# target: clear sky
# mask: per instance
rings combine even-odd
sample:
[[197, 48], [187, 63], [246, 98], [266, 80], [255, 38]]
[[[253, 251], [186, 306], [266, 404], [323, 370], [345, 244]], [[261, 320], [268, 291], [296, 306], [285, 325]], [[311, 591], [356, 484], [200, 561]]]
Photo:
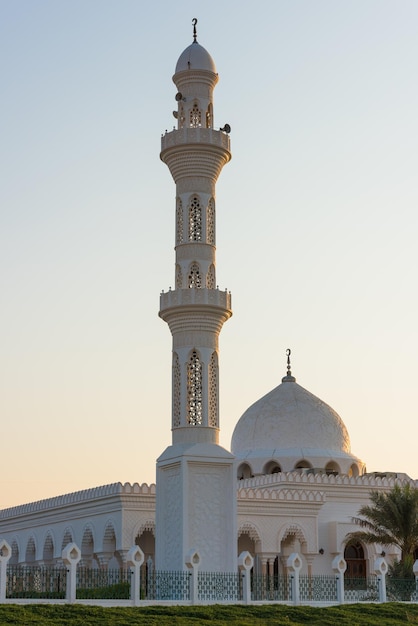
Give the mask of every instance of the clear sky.
[[160, 134], [174, 125], [175, 87], [171, 79], [178, 56], [192, 40], [192, 18], [198, 17], [198, 40], [214, 58], [221, 79], [215, 91], [215, 127], [230, 123], [233, 160], [224, 168], [217, 186], [217, 282], [231, 291], [234, 315], [220, 334], [221, 443], [228, 448], [235, 423], [248, 406], [277, 385], [285, 373], [285, 349], [292, 348], [292, 370], [298, 382], [338, 411], [350, 433], [353, 453], [366, 461], [368, 470], [405, 472], [418, 479], [417, 291], [418, 129], [418, 2], [414, 0], [274, 0], [213, 2], [122, 0], [0, 0], [0, 45], [2, 61], [0, 135], [0, 335], [1, 489], [0, 508], [112, 482], [154, 482], [156, 458], [171, 441], [171, 336], [167, 325], [158, 318], [159, 293], [174, 283], [174, 185], [168, 170], [159, 160]]

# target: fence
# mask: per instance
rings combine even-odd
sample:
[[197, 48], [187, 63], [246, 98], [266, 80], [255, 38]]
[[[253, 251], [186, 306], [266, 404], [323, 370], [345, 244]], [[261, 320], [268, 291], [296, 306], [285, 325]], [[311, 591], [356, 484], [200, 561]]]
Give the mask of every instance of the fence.
[[122, 605], [164, 602], [190, 604], [224, 603], [277, 602], [292, 604], [310, 604], [321, 603], [406, 601], [418, 603], [418, 575], [413, 579], [403, 580], [386, 577], [387, 565], [380, 559], [375, 568], [375, 574], [366, 578], [344, 578], [345, 564], [340, 557], [332, 575], [300, 575], [302, 561], [296, 553], [290, 556], [287, 562], [288, 576], [252, 575], [253, 558], [247, 553], [242, 553], [238, 560], [238, 572], [230, 573], [206, 572], [199, 571], [200, 557], [196, 552], [186, 562], [187, 570], [178, 572], [156, 571], [149, 567], [141, 570], [143, 555], [138, 546], [133, 547], [129, 553], [126, 567], [118, 570], [92, 569], [79, 566], [80, 554], [74, 543], [63, 550], [63, 567], [8, 565], [7, 549], [0, 547], [0, 602], [32, 601], [53, 602], [79, 602], [99, 603], [105, 600], [111, 600]]

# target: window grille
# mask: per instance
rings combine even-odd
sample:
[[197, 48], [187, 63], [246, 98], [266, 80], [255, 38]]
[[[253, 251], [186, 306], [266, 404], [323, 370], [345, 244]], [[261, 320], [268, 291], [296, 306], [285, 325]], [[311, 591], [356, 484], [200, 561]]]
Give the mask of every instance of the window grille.
[[187, 385], [188, 407], [188, 423], [194, 426], [202, 424], [202, 364], [196, 351], [194, 349], [189, 360], [187, 372]]
[[176, 245], [183, 243], [183, 213], [182, 202], [180, 198], [177, 199], [176, 212]]
[[209, 425], [212, 427], [218, 427], [218, 371], [217, 354], [214, 352], [212, 355], [209, 365]]
[[201, 125], [201, 112], [199, 108], [197, 103], [195, 102], [190, 112], [190, 127], [200, 127]]
[[173, 369], [172, 373], [173, 379], [173, 427], [179, 427], [181, 419], [181, 377], [179, 359], [177, 353], [173, 353]]
[[215, 287], [215, 270], [214, 265], [211, 265], [208, 272], [207, 279], [207, 288], [210, 289], [214, 289]]
[[207, 210], [207, 243], [214, 245], [215, 243], [215, 207], [214, 200], [210, 199]]
[[189, 241], [202, 241], [202, 211], [198, 196], [194, 196], [191, 201], [189, 207]]
[[189, 288], [201, 288], [202, 284], [200, 270], [198, 263], [193, 263], [190, 267], [190, 269], [188, 279], [188, 284]]

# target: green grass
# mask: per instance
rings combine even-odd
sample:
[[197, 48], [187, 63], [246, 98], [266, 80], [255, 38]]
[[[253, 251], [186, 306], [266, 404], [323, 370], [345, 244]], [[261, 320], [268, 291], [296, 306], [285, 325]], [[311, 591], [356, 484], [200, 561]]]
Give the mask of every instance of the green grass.
[[156, 606], [132, 608], [107, 608], [76, 605], [0, 605], [0, 626], [6, 625], [27, 626], [32, 624], [46, 626], [189, 626], [205, 625], [212, 626], [274, 626], [278, 625], [293, 626], [357, 626], [397, 626], [401, 624], [418, 624], [418, 605], [395, 603], [385, 604], [360, 604], [320, 608], [274, 605], [246, 606], [228, 605], [165, 607]]

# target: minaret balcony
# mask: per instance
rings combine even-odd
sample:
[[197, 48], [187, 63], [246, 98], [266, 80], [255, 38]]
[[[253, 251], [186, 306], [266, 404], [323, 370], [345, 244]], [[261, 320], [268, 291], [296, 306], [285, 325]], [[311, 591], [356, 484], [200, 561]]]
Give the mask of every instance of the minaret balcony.
[[167, 309], [192, 305], [204, 305], [221, 308], [226, 310], [232, 314], [231, 307], [231, 293], [227, 291], [221, 291], [218, 289], [194, 288], [178, 289], [161, 293], [160, 300], [160, 314]]
[[161, 153], [169, 148], [186, 144], [205, 144], [219, 147], [229, 152], [230, 152], [230, 138], [228, 134], [222, 131], [211, 128], [195, 127], [186, 127], [167, 132], [161, 137]]

